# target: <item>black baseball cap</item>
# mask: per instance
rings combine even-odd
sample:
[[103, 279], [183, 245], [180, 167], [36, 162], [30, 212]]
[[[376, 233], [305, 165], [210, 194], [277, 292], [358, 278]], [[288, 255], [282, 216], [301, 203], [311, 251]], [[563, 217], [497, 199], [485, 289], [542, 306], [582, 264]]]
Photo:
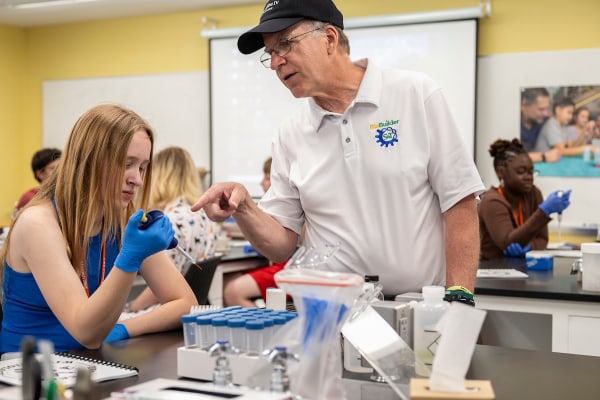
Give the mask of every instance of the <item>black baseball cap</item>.
[[250, 54], [264, 47], [264, 42], [262, 36], [263, 33], [272, 33], [281, 31], [305, 19], [314, 20], [328, 23], [343, 29], [343, 16], [331, 0], [268, 0], [265, 6], [258, 25], [240, 36], [237, 43], [239, 51], [244, 54]]

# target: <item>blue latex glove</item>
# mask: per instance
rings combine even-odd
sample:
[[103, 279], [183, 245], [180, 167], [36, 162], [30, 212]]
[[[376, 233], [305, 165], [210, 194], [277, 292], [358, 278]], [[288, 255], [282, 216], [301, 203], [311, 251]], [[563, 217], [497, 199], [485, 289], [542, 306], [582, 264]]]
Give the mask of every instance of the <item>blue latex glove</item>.
[[120, 269], [126, 272], [138, 272], [144, 259], [149, 256], [165, 249], [169, 248], [174, 237], [174, 231], [168, 218], [163, 215], [158, 218], [151, 224], [143, 229], [139, 229], [138, 226], [143, 215], [143, 210], [137, 210], [130, 218], [124, 231], [121, 249], [115, 261], [115, 266]]
[[524, 258], [527, 252], [531, 250], [531, 246], [532, 245], [528, 244], [524, 247], [522, 247], [519, 243], [515, 242], [510, 244], [509, 244], [507, 248], [503, 252], [504, 256], [507, 257]]
[[538, 207], [548, 216], [553, 213], [560, 213], [570, 205], [570, 198], [571, 190], [561, 191], [560, 189], [549, 194], [545, 200]]
[[129, 334], [126, 328], [123, 324], [116, 324], [105, 339], [104, 342], [107, 343], [115, 342], [115, 341], [127, 339], [129, 338]]

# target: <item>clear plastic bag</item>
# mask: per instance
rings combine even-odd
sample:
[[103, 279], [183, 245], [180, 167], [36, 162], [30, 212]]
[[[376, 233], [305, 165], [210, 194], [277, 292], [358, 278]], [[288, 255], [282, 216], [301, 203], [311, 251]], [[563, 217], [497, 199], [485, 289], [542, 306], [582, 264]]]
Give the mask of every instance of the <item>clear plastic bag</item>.
[[321, 246], [314, 246], [307, 248], [303, 246], [299, 247], [294, 254], [290, 257], [285, 266], [285, 269], [301, 268], [310, 269], [316, 269], [325, 270], [329, 259], [337, 250], [339, 248], [339, 244], [335, 245], [326, 244]]
[[[319, 399], [343, 399], [342, 374], [339, 338], [341, 326], [346, 319], [355, 300], [362, 291], [363, 279], [359, 275], [330, 272], [326, 271], [329, 258], [340, 247], [337, 245], [326, 245], [307, 248], [301, 246], [288, 261], [284, 269], [275, 275], [275, 280], [280, 288], [287, 294], [293, 297], [298, 317], [288, 323], [273, 336], [265, 346], [267, 350], [283, 345], [288, 352], [299, 356], [299, 362], [288, 362], [287, 373], [290, 379], [291, 391], [296, 398]], [[245, 383], [245, 386], [269, 390], [272, 366], [256, 369]]]
[[[363, 278], [356, 274], [329, 272], [320, 270], [300, 268], [286, 268], [275, 275], [275, 280], [282, 289], [293, 297], [298, 314], [298, 323], [286, 330], [288, 335], [296, 336], [294, 348], [287, 348], [300, 356], [300, 361], [295, 365], [288, 366], [292, 393], [311, 399], [345, 399], [342, 381], [342, 369], [339, 340], [341, 327], [348, 317], [352, 306], [362, 289]], [[288, 343], [294, 343], [288, 337]]]

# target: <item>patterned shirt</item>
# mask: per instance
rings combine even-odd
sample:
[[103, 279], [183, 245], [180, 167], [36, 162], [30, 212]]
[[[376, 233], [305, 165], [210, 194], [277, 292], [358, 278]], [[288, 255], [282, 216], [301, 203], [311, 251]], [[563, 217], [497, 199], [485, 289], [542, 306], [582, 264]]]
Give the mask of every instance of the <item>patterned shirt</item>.
[[[184, 197], [180, 197], [165, 206], [164, 212], [171, 221], [175, 234], [180, 246], [198, 261], [213, 256], [216, 248], [216, 243], [218, 231], [218, 225], [209, 219], [203, 210], [194, 213], [190, 209], [191, 205], [186, 201]], [[190, 265], [188, 260], [176, 249], [171, 249], [168, 253], [173, 262], [182, 274], [185, 274]]]

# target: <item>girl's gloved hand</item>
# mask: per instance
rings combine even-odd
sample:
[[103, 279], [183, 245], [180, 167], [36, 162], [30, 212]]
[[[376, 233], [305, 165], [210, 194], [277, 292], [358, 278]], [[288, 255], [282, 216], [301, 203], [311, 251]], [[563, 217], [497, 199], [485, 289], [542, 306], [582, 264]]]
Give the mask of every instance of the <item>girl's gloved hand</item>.
[[121, 324], [116, 324], [112, 329], [111, 331], [105, 339], [104, 342], [106, 343], [110, 343], [115, 341], [127, 339], [130, 337], [125, 325]]
[[130, 218], [124, 231], [121, 249], [115, 261], [115, 266], [120, 269], [126, 272], [137, 272], [140, 268], [142, 263], [145, 258], [160, 251], [169, 249], [174, 238], [174, 231], [168, 217], [161, 215], [146, 226], [140, 229], [140, 224], [145, 211], [139, 209]]

